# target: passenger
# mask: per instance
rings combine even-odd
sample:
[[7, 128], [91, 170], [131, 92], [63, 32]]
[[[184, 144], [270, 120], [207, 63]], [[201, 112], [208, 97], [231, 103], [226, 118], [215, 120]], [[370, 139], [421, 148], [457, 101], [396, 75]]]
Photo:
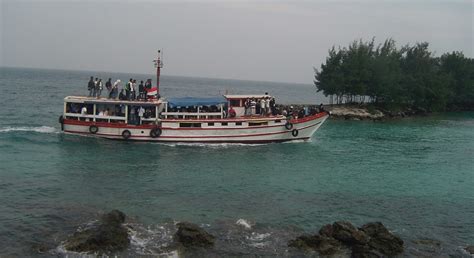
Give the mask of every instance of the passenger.
[[229, 112], [229, 117], [233, 118], [236, 117], [236, 111], [232, 108], [234, 107], [230, 107]]
[[103, 115], [105, 116], [109, 116], [110, 115], [110, 111], [108, 107], [104, 112]]
[[85, 106], [83, 106], [81, 110], [81, 115], [87, 115], [87, 107]]
[[144, 81], [140, 81], [140, 83], [138, 87], [139, 95], [139, 99], [142, 100], [146, 100], [146, 96], [145, 91], [146, 93], [143, 82]]
[[102, 90], [103, 90], [103, 86], [102, 79], [99, 79], [99, 80], [96, 86], [97, 90], [97, 92], [96, 97], [99, 98], [100, 98]]
[[305, 117], [305, 109], [301, 109], [298, 113], [298, 118], [301, 118]]
[[126, 99], [129, 100], [131, 95], [131, 89], [133, 81], [133, 80], [131, 77], [128, 83], [127, 81], [127, 84], [125, 85]]
[[272, 97], [270, 101], [270, 105], [271, 113], [272, 115], [276, 115], [277, 111], [276, 113], [275, 102], [275, 98]]
[[152, 80], [151, 79], [147, 79], [146, 84], [145, 82], [145, 87], [148, 91], [149, 90], [152, 88]]
[[142, 124], [142, 120], [145, 112], [145, 109], [142, 107], [140, 107], [138, 113], [140, 126]]
[[104, 112], [102, 109], [100, 112], [99, 110], [98, 116], [104, 116]]
[[134, 79], [131, 85], [131, 99], [134, 100], [136, 99], [136, 80]]
[[265, 100], [265, 115], [269, 115], [270, 113], [270, 97], [266, 97]]
[[247, 98], [244, 103], [244, 107], [245, 109], [244, 114], [245, 116], [249, 115], [250, 111], [250, 98]]
[[111, 96], [111, 98], [117, 99], [118, 95], [118, 89], [120, 85], [121, 80], [117, 79], [119, 80], [116, 80], [116, 81], [112, 87]]
[[324, 110], [325, 112], [324, 107], [322, 102], [319, 106], [319, 110], [320, 112], [324, 112]]
[[288, 116], [288, 113], [286, 109], [285, 108], [282, 112], [282, 115], [286, 117]]
[[92, 97], [93, 95], [94, 89], [95, 87], [93, 79], [93, 76], [91, 76], [89, 81], [88, 84], [89, 97]]
[[126, 94], [124, 93], [124, 89], [122, 89], [119, 95], [119, 99], [122, 100], [126, 100], [127, 98]]
[[110, 99], [112, 95], [112, 87], [111, 78], [109, 78], [105, 85], [106, 88], [108, 92], [108, 98]]
[[263, 99], [260, 99], [260, 115], [262, 116], [266, 115], [265, 114], [266, 101], [265, 98], [261, 98]]
[[95, 78], [94, 85], [93, 93], [93, 97], [96, 97], [97, 95], [97, 90], [98, 78]]
[[255, 99], [256, 98], [252, 98], [250, 103], [250, 107], [251, 111], [250, 110], [250, 115], [255, 115], [256, 113], [256, 109], [257, 103]]

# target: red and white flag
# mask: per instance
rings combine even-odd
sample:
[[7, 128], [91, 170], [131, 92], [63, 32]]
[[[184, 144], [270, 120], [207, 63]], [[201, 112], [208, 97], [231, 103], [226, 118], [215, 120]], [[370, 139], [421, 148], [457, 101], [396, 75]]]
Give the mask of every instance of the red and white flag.
[[147, 89], [147, 96], [153, 96], [153, 97], [157, 95], [158, 94], [158, 90], [157, 87], [154, 87], [150, 89]]

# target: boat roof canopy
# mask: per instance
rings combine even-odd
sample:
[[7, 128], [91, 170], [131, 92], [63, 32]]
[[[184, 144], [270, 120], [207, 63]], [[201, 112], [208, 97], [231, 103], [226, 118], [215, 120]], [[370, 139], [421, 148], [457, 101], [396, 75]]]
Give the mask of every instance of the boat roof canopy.
[[231, 94], [223, 96], [227, 99], [246, 99], [250, 98], [260, 99], [266, 97], [270, 97], [272, 96], [263, 94], [247, 95], [242, 95], [234, 94], [230, 95]]
[[145, 106], [151, 106], [149, 105], [155, 106], [160, 104], [164, 102], [160, 99], [155, 99], [146, 101], [141, 101], [135, 100], [137, 101], [129, 100], [121, 100], [102, 98], [98, 99], [94, 97], [76, 96], [68, 96], [64, 98], [65, 102], [75, 103], [94, 104], [124, 104], [128, 105]]
[[227, 103], [227, 100], [223, 97], [198, 98], [194, 97], [184, 97], [182, 98], [167, 98], [168, 103], [170, 107], [175, 107], [196, 106], [209, 106], [223, 104]]

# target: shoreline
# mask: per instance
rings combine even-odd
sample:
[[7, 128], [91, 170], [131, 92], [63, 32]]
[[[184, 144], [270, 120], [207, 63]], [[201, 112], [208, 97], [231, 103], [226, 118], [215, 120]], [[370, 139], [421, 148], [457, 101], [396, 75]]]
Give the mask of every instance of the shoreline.
[[[394, 111], [387, 110], [371, 105], [345, 104], [330, 104], [324, 105], [324, 109], [330, 112], [330, 119], [341, 120], [351, 120], [355, 121], [366, 120], [378, 121], [398, 119], [412, 117], [423, 117], [438, 113], [440, 112], [431, 112], [420, 109], [411, 109], [409, 108], [404, 110]], [[309, 104], [287, 104], [283, 105], [278, 105], [280, 109], [284, 109], [289, 110], [291, 105], [294, 110], [300, 110], [306, 107], [310, 109], [314, 109], [319, 108], [319, 105]], [[445, 112], [472, 112], [472, 110], [467, 110], [463, 111], [457, 110], [447, 111]]]

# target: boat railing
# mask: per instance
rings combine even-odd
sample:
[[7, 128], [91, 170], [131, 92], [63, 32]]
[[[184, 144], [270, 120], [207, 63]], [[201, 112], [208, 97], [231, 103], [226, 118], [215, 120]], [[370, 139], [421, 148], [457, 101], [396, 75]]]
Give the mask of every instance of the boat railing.
[[97, 115], [87, 114], [87, 115], [75, 113], [65, 113], [65, 116], [66, 118], [73, 117], [77, 118], [77, 120], [86, 119], [94, 121], [108, 121], [109, 123], [113, 121], [125, 121], [128, 119], [124, 116], [111, 116]]
[[219, 112], [198, 112], [200, 113], [192, 112], [162, 112], [161, 114], [163, 115], [165, 119], [172, 118], [194, 118], [198, 119], [203, 118], [209, 119], [207, 118], [223, 118], [223, 113]]

